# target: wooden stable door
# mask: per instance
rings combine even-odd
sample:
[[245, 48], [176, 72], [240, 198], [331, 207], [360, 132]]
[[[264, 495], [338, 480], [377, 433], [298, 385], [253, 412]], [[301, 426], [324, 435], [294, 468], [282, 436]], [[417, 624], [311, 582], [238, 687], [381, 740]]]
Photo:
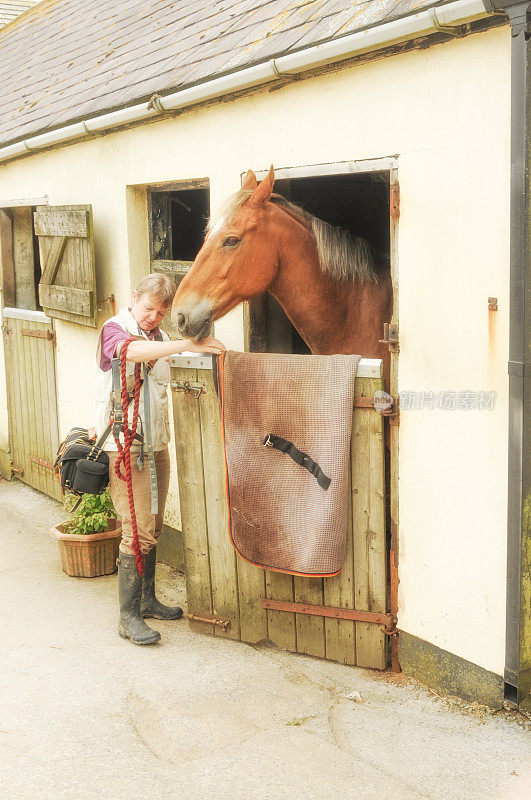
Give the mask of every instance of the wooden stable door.
[[62, 500], [62, 491], [53, 471], [53, 463], [59, 442], [56, 391], [55, 360], [55, 332], [51, 321], [43, 312], [4, 308], [3, 313], [3, 325], [8, 403], [9, 431], [13, 475], [33, 487], [58, 500]]
[[383, 388], [381, 360], [361, 359], [355, 385], [357, 403], [353, 413], [349, 522], [344, 567], [338, 575], [330, 577], [299, 577], [263, 569], [247, 562], [237, 555], [229, 539], [224, 460], [218, 397], [215, 390], [210, 358], [200, 355], [196, 357], [170, 357], [174, 425], [185, 558], [185, 571], [190, 624], [202, 632], [252, 643], [268, 639], [280, 648], [358, 666], [385, 670], [388, 659], [388, 641], [384, 627], [391, 631], [391, 621], [386, 602], [386, 533], [383, 417], [375, 410], [372, 400], [376, 391]]

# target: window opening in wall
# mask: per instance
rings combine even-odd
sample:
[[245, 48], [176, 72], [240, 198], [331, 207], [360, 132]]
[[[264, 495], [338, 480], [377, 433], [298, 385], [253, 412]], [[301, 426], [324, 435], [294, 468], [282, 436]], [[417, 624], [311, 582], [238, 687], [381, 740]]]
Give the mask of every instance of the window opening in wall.
[[0, 223], [1, 247], [4, 305], [26, 310], [42, 310], [39, 300], [38, 288], [41, 275], [41, 268], [38, 241], [33, 228], [33, 219], [34, 207], [21, 206], [17, 207], [0, 209]]
[[[365, 238], [371, 246], [377, 271], [382, 274], [390, 269], [390, 174], [388, 170], [359, 173], [276, 180], [274, 191], [309, 212], [331, 224], [348, 230], [351, 235]], [[309, 349], [296, 330], [275, 298], [267, 293], [250, 302], [251, 329], [249, 333], [249, 349], [275, 352], [310, 353]]]
[[[202, 246], [206, 227], [210, 211], [209, 187], [187, 189], [158, 191], [154, 190], [149, 193], [150, 235], [150, 249], [152, 265], [171, 271], [171, 263], [176, 261], [175, 267], [181, 264], [185, 267], [191, 264]], [[170, 262], [161, 265], [157, 262]]]
[[[206, 228], [210, 213], [210, 197], [208, 179], [201, 179], [189, 185], [161, 189], [154, 187], [148, 190], [148, 204], [151, 272], [158, 272], [171, 276], [178, 285], [192, 264], [203, 243]], [[177, 336], [178, 332], [172, 325], [167, 314], [163, 324], [164, 329], [172, 336]]]

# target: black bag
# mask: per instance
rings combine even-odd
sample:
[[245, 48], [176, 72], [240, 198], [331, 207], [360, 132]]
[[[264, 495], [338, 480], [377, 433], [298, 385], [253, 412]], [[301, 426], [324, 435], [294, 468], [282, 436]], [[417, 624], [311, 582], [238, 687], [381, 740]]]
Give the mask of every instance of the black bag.
[[100, 494], [105, 490], [109, 482], [109, 459], [107, 453], [101, 450], [110, 432], [110, 427], [97, 442], [88, 438], [88, 430], [83, 428], [73, 428], [59, 448], [54, 466], [59, 467], [62, 488], [72, 492], [77, 495], [81, 495], [85, 493]]
[[[109, 425], [96, 442], [88, 438], [88, 429], [76, 427], [71, 430], [58, 449], [54, 466], [59, 468], [62, 488], [76, 494], [80, 499], [72, 510], [76, 509], [80, 502], [83, 494], [101, 494], [109, 484], [109, 457], [102, 449], [111, 433], [112, 424]], [[144, 435], [136, 433], [135, 438], [142, 442]], [[133, 397], [128, 397], [130, 406], [133, 401]]]
[[[88, 429], [76, 427], [72, 429], [60, 446], [57, 453], [54, 467], [59, 468], [62, 488], [76, 494], [80, 499], [71, 511], [76, 509], [80, 502], [83, 494], [100, 494], [104, 492], [109, 483], [109, 457], [102, 449], [110, 435], [113, 427], [111, 422], [96, 442], [88, 438]], [[143, 434], [136, 433], [134, 438], [143, 443]], [[133, 401], [134, 397], [128, 394], [128, 407]], [[143, 458], [143, 449], [141, 449], [141, 458]], [[141, 387], [144, 381], [140, 381]]]

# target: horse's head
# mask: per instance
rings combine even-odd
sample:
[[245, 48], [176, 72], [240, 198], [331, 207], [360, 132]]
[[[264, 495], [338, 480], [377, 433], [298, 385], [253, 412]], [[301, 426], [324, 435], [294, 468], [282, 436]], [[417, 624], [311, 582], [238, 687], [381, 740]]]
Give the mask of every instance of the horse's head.
[[171, 316], [173, 322], [184, 336], [200, 341], [208, 335], [213, 321], [223, 316], [242, 301], [262, 293], [271, 285], [278, 269], [278, 256], [272, 237], [268, 236], [268, 204], [274, 184], [274, 171], [272, 166], [268, 175], [259, 185], [254, 173], [249, 171], [239, 192], [231, 198], [224, 213], [215, 223], [210, 225], [204, 243], [188, 273], [182, 281], [174, 298]]

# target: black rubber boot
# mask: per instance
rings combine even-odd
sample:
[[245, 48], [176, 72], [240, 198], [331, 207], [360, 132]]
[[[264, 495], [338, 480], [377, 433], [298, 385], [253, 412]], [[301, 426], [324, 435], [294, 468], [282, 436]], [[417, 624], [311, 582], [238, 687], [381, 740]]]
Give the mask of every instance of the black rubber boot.
[[181, 618], [183, 614], [182, 608], [178, 606], [172, 607], [167, 606], [159, 602], [155, 595], [156, 547], [153, 547], [144, 557], [144, 567], [143, 584], [141, 606], [141, 613], [142, 617], [151, 617], [164, 620], [175, 620]]
[[118, 633], [121, 637], [130, 639], [134, 644], [142, 645], [153, 644], [159, 641], [161, 637], [159, 632], [151, 629], [144, 621], [140, 613], [140, 605], [142, 590], [142, 578], [138, 572], [134, 555], [124, 553], [120, 551], [118, 561], [118, 574], [120, 617]]

